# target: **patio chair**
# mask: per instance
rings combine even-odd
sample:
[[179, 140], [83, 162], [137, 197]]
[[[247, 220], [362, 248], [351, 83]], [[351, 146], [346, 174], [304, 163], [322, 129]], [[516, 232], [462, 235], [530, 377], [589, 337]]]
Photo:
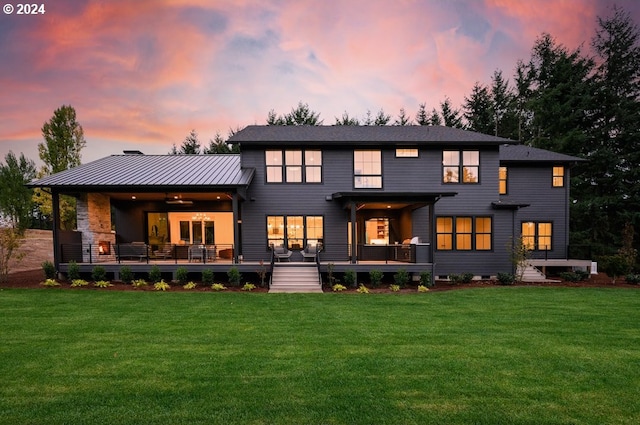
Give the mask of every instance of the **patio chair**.
[[217, 253], [217, 249], [215, 245], [210, 245], [206, 247], [206, 255], [207, 261], [215, 261], [216, 259]]
[[197, 245], [193, 245], [188, 248], [188, 261], [190, 262], [193, 260], [197, 260], [204, 261], [205, 248], [202, 246]]
[[303, 261], [305, 261], [308, 259], [312, 260], [310, 261], [315, 261], [317, 256], [318, 250], [318, 249], [317, 245], [310, 245], [310, 244], [305, 247], [306, 248], [302, 251]]
[[293, 252], [285, 247], [283, 246], [276, 246], [278, 247], [274, 247], [274, 256], [277, 260], [279, 262], [283, 260], [291, 261], [290, 260], [290, 258]]
[[153, 251], [153, 256], [158, 259], [163, 259], [172, 258], [173, 254], [173, 245], [171, 244], [165, 244], [161, 246], [160, 246], [158, 250]]

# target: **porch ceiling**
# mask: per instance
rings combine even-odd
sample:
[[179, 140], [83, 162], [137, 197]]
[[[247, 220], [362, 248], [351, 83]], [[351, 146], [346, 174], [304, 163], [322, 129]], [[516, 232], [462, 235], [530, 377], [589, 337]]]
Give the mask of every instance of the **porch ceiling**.
[[139, 191], [121, 192], [113, 191], [111, 192], [102, 192], [106, 195], [115, 200], [144, 201], [161, 202], [170, 201], [179, 206], [181, 202], [216, 201], [228, 201], [232, 199], [232, 193], [222, 191], [212, 192], [186, 192], [182, 191], [168, 192], [143, 192]]
[[401, 209], [409, 207], [417, 208], [437, 202], [442, 197], [449, 197], [457, 195], [457, 192], [369, 192], [337, 192], [332, 194], [331, 199], [342, 202], [344, 208], [350, 208], [351, 202], [355, 202], [358, 209]]

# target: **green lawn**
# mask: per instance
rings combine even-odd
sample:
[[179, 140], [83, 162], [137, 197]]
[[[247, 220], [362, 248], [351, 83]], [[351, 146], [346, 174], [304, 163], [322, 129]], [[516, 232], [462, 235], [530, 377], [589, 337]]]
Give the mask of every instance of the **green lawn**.
[[391, 294], [345, 294], [171, 293], [49, 289], [0, 291], [1, 328], [0, 333], [0, 424], [502, 424], [640, 424], [640, 291], [619, 289], [516, 287], [492, 288], [407, 295]]

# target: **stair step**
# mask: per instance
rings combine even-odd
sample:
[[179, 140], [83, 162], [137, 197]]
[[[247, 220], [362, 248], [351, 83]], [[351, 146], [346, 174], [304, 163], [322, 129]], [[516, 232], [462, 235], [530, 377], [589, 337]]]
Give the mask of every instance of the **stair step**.
[[315, 265], [278, 264], [273, 266], [272, 281], [269, 293], [319, 293], [323, 292], [319, 280], [319, 275]]

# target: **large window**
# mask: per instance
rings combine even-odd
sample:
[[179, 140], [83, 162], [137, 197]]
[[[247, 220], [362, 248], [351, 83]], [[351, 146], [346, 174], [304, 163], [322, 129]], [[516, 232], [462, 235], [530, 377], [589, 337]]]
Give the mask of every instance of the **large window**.
[[564, 173], [565, 171], [564, 167], [560, 166], [555, 166], [554, 165], [552, 173], [553, 171], [552, 183], [553, 187], [564, 187]]
[[552, 222], [535, 222], [531, 221], [529, 222], [522, 222], [521, 228], [522, 242], [527, 249], [532, 250], [546, 251], [552, 249]]
[[461, 216], [457, 217], [436, 217], [436, 242], [438, 250], [457, 250], [461, 251], [474, 250], [492, 250], [492, 218], [483, 216], [474, 217], [466, 216]]
[[354, 153], [354, 188], [382, 188], [382, 177], [381, 154], [381, 150], [356, 150]]
[[323, 241], [323, 216], [267, 216], [267, 241], [269, 246], [285, 246], [290, 249], [302, 249], [307, 245], [315, 245]]
[[479, 151], [444, 150], [443, 153], [442, 165], [443, 163], [443, 183], [479, 183]]
[[503, 195], [507, 194], [507, 182], [508, 172], [507, 167], [499, 167], [499, 195]]
[[322, 183], [322, 152], [319, 150], [265, 150], [266, 178], [267, 183]]

